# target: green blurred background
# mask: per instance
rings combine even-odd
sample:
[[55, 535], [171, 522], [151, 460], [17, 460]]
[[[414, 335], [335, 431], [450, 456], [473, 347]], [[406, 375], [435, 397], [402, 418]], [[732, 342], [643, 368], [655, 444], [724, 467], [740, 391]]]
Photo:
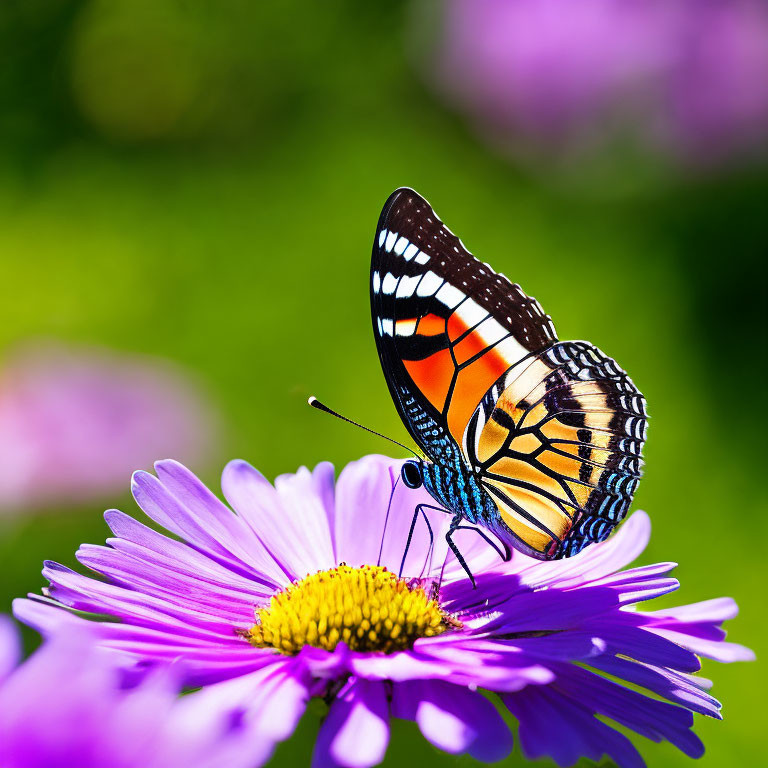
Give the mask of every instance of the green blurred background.
[[[589, 339], [618, 360], [646, 395], [651, 415], [645, 478], [635, 500], [654, 520], [654, 537], [643, 561], [676, 560], [684, 602], [731, 594], [743, 611], [730, 627], [730, 637], [763, 652], [766, 571], [760, 526], [768, 513], [762, 481], [765, 361], [766, 170], [754, 165], [705, 175], [613, 155], [601, 165], [567, 169], [517, 166], [495, 155], [426, 89], [409, 53], [407, 3], [367, 4], [345, 0], [259, 4], [236, 0], [4, 0], [0, 14], [0, 256], [2, 267], [0, 351], [31, 337], [90, 343], [177, 360], [204, 381], [225, 416], [226, 432], [212, 464], [193, 468], [215, 487], [226, 459], [243, 456], [269, 476], [328, 459], [338, 466], [369, 452], [388, 452], [387, 444], [306, 408], [310, 393], [400, 440], [404, 434], [379, 369], [370, 326], [367, 288], [370, 248], [380, 206], [395, 187], [409, 184], [426, 196], [472, 251], [535, 295], [554, 319], [561, 339]], [[104, 541], [103, 506], [135, 510], [126, 488], [98, 505], [0, 521], [0, 610], [8, 611], [12, 597], [41, 588], [40, 563], [46, 557], [72, 565], [78, 543]], [[724, 707], [724, 724], [698, 718], [708, 766], [756, 765], [764, 760], [763, 664], [703, 667]], [[411, 727], [396, 727], [386, 763], [393, 766], [469, 764], [431, 749]], [[297, 738], [279, 750], [274, 765], [307, 764], [318, 718], [308, 714]], [[650, 766], [689, 764], [672, 746], [642, 743]]]

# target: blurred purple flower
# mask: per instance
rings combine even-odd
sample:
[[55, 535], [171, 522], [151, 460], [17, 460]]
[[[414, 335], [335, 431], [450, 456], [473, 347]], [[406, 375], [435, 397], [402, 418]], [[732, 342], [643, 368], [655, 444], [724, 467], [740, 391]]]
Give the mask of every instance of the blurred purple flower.
[[52, 504], [72, 504], [106, 496], [122, 487], [126, 474], [162, 455], [180, 455], [187, 461], [200, 463], [208, 454], [216, 432], [212, 411], [202, 394], [181, 371], [165, 361], [86, 347], [76, 347], [51, 343], [27, 346], [6, 359], [0, 371], [0, 512], [5, 513]]
[[69, 628], [50, 640], [28, 660], [18, 666], [19, 638], [9, 619], [0, 615], [0, 764], [5, 768], [178, 768], [252, 768], [265, 762], [270, 753], [264, 742], [248, 723], [218, 716], [209, 710], [205, 692], [178, 699], [179, 685], [178, 671], [171, 668], [156, 671], [132, 689], [120, 689], [121, 675], [115, 655], [95, 646], [90, 633], [82, 628]]
[[[523, 749], [528, 756], [550, 755], [563, 766], [584, 755], [598, 761], [605, 752], [621, 766], [643, 765], [629, 739], [597, 718], [603, 716], [653, 740], [668, 740], [689, 755], [700, 756], [704, 747], [691, 730], [694, 711], [719, 719], [720, 704], [705, 691], [711, 683], [695, 676], [701, 655], [725, 662], [752, 659], [749, 649], [725, 642], [721, 622], [736, 615], [736, 605], [728, 598], [654, 612], [635, 611], [635, 604], [676, 590], [679, 582], [668, 576], [672, 562], [622, 570], [643, 551], [651, 532], [647, 515], [637, 511], [612, 538], [566, 561], [541, 562], [516, 553], [505, 565], [477, 535], [465, 530], [460, 546], [478, 582], [474, 591], [442, 539], [450, 516], [433, 513], [434, 550], [424, 525], [418, 525], [400, 579], [397, 575], [415, 504], [430, 500], [425, 491], [393, 486], [402, 462], [370, 456], [346, 467], [336, 483], [331, 464], [279, 477], [274, 487], [245, 461], [230, 462], [221, 484], [234, 513], [180, 464], [168, 461], [156, 463], [156, 475], [136, 473], [132, 493], [147, 516], [182, 540], [165, 536], [114, 509], [105, 514], [114, 535], [105, 546], [84, 545], [76, 554], [80, 562], [106, 580], [88, 577], [55, 563], [45, 563], [46, 596], [15, 601], [15, 615], [48, 636], [88, 621], [103, 647], [118, 652], [134, 675], [172, 659], [183, 659], [186, 685], [206, 687], [212, 712], [242, 712], [261, 725], [261, 737], [277, 740], [290, 734], [312, 696], [321, 696], [331, 705], [315, 746], [314, 766], [368, 767], [382, 760], [388, 743], [390, 716], [415, 720], [428, 741], [450, 753], [468, 752], [479, 760], [498, 761], [510, 751], [513, 739], [502, 717], [479, 689], [495, 692], [519, 721]], [[120, 622], [92, 622], [69, 611], [116, 617]]]
[[585, 146], [619, 129], [638, 133], [641, 141], [668, 149], [688, 158], [708, 160], [753, 146], [768, 136], [768, 4], [760, 0], [494, 0], [447, 0], [430, 66], [439, 89], [496, 141], [511, 149], [524, 138], [549, 150]]

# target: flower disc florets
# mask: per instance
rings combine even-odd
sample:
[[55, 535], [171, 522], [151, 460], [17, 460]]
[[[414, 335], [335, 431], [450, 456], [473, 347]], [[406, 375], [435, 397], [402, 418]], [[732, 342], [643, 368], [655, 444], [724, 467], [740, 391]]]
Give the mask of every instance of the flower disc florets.
[[410, 587], [408, 582], [381, 566], [350, 567], [343, 565], [307, 576], [272, 597], [268, 607], [256, 610], [258, 623], [247, 633], [250, 640], [256, 647], [272, 647], [286, 654], [296, 654], [305, 644], [331, 651], [342, 641], [353, 651], [390, 653], [410, 648], [417, 638], [437, 636], [450, 626], [451, 622], [434, 599], [430, 599], [421, 586]]

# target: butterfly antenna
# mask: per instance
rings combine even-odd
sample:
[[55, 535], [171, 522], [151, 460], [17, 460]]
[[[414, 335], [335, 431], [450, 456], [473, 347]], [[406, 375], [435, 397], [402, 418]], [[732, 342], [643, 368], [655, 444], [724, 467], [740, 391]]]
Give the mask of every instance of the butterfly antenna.
[[379, 437], [383, 438], [399, 446], [414, 455], [417, 459], [421, 460], [421, 457], [408, 447], [394, 439], [373, 430], [359, 423], [344, 416], [330, 408], [313, 396], [308, 399], [308, 404], [314, 408], [329, 414]]

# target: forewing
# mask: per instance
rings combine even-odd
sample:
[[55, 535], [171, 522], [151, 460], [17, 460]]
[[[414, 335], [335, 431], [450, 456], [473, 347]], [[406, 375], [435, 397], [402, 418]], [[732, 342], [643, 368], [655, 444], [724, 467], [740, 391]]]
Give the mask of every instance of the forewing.
[[603, 541], [626, 514], [641, 473], [641, 455], [647, 424], [645, 400], [626, 373], [611, 359], [587, 342], [562, 342], [514, 366], [491, 388], [470, 420], [464, 445], [471, 465], [498, 506], [501, 519], [517, 541], [512, 543], [535, 556], [548, 559], [571, 556], [593, 541]]
[[413, 190], [404, 188], [392, 194], [382, 210], [375, 237], [371, 269], [371, 302], [374, 333], [384, 373], [393, 399], [408, 431], [433, 461], [468, 461], [460, 448], [469, 419], [488, 390], [514, 365], [550, 347], [557, 339], [550, 318], [544, 314], [537, 301], [523, 293], [521, 288], [473, 257], [458, 238], [441, 222], [428, 203]]

